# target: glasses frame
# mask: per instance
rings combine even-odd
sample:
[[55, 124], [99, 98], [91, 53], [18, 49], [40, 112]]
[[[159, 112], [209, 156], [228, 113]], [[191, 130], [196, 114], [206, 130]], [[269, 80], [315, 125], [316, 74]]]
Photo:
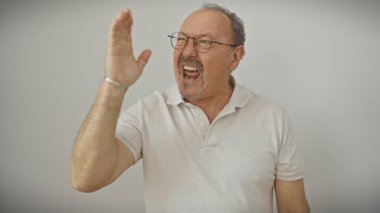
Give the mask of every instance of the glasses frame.
[[[208, 37], [209, 38], [207, 35], [202, 35], [195, 37], [188, 36], [188, 35], [182, 32], [175, 32], [170, 35], [167, 36], [170, 38], [171, 44], [174, 49], [180, 50], [184, 49], [187, 45], [189, 38], [193, 39], [193, 45], [195, 50], [200, 53], [206, 53], [212, 48], [213, 44], [214, 44], [224, 45], [236, 48], [235, 47], [239, 46], [240, 45], [233, 44], [229, 44], [216, 41], [215, 41], [210, 38], [210, 44], [209, 49], [208, 47], [207, 51], [199, 51], [197, 47], [198, 43], [197, 40], [200, 38], [204, 37]], [[177, 33], [178, 34], [180, 33], [186, 36], [186, 41], [183, 47], [181, 48], [177, 48], [175, 44], [177, 42], [173, 39], [179, 38], [173, 35]]]

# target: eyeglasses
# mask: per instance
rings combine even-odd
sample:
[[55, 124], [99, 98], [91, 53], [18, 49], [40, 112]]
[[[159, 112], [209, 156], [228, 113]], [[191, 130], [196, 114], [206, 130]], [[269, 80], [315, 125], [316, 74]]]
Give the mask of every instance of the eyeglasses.
[[193, 39], [193, 44], [196, 51], [200, 53], [205, 53], [209, 51], [214, 43], [216, 44], [225, 45], [233, 47], [237, 47], [239, 45], [231, 44], [227, 44], [211, 40], [212, 39], [205, 35], [202, 35], [198, 37], [191, 37], [182, 32], [176, 32], [167, 36], [171, 38], [171, 44], [174, 49], [180, 50], [184, 48], [187, 45], [189, 38]]

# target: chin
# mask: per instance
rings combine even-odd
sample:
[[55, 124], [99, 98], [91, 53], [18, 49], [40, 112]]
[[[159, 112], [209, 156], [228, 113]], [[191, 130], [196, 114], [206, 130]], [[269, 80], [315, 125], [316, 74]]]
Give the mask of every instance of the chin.
[[189, 91], [185, 90], [187, 89], [179, 88], [180, 93], [182, 98], [187, 101], [191, 101], [189, 102], [199, 99], [201, 96], [201, 90]]

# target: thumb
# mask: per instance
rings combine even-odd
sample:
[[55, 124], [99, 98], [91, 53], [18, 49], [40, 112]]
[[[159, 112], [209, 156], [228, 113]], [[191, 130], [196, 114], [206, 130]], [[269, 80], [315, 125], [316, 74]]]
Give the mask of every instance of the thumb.
[[142, 71], [147, 63], [148, 63], [150, 57], [152, 52], [151, 51], [150, 49], [145, 49], [147, 50], [142, 51], [138, 58], [137, 59], [138, 66], [140, 71]]

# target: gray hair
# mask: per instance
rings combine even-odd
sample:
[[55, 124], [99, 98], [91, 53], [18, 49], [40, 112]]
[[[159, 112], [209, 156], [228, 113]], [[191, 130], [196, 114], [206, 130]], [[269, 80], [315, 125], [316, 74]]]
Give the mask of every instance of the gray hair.
[[233, 12], [232, 12], [229, 10], [214, 3], [204, 3], [201, 9], [212, 10], [218, 11], [224, 14], [229, 18], [231, 22], [231, 27], [233, 32], [233, 36], [236, 45], [244, 45], [245, 41], [245, 29], [244, 24], [241, 18], [240, 18]]

